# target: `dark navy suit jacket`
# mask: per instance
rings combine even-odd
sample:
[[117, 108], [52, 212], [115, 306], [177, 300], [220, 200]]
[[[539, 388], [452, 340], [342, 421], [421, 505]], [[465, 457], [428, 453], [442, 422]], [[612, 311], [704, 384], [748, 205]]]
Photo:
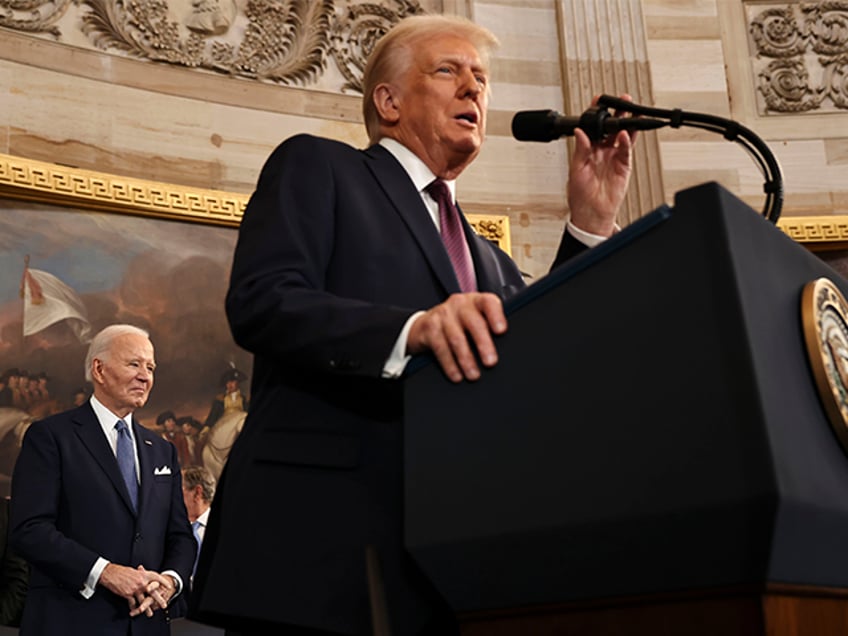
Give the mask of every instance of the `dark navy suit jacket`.
[[[395, 158], [380, 145], [361, 151], [335, 141], [300, 135], [285, 141], [268, 159], [241, 225], [227, 301], [227, 313], [236, 342], [254, 354], [251, 409], [222, 476], [202, 550], [189, 612], [195, 618], [239, 629], [289, 624], [348, 634], [371, 634], [365, 551], [373, 547], [384, 578], [393, 634], [412, 634], [446, 607], [403, 550], [402, 537], [402, 381], [381, 379], [382, 368], [405, 321], [413, 312], [435, 306], [460, 289], [438, 232], [410, 178]], [[480, 288], [506, 298], [525, 286], [514, 261], [490, 242], [476, 235], [464, 224]]]
[[138, 451], [140, 475], [139, 511], [134, 513], [115, 456], [89, 403], [30, 425], [13, 473], [10, 542], [33, 566], [21, 633], [48, 636], [59, 634], [87, 636], [166, 635], [170, 630], [164, 613], [158, 610], [151, 619], [144, 616], [130, 619], [128, 602], [99, 585], [92, 597], [85, 599], [79, 592], [98, 556], [117, 564], [158, 571], [172, 570], [178, 573], [187, 588], [196, 548], [182, 497], [180, 469], [174, 447], [155, 434], [134, 423], [133, 429]]

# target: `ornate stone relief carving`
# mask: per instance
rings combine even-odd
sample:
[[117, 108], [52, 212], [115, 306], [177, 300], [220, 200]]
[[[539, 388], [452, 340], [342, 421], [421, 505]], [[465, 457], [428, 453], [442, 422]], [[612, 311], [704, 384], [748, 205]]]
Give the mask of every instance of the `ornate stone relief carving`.
[[6, 27], [16, 30], [33, 33], [46, 33], [58, 39], [62, 36], [56, 22], [63, 17], [71, 3], [71, 0], [58, 0], [54, 1], [42, 0], [0, 0], [0, 26]]
[[73, 0], [48, 0], [0, 0], [0, 26], [76, 45], [83, 34], [82, 44], [115, 54], [287, 85], [313, 87], [321, 83], [331, 59], [339, 80], [327, 89], [361, 92], [361, 79], [365, 61], [379, 38], [395, 23], [406, 16], [424, 12], [426, 7], [415, 0], [384, 0], [380, 2], [357, 2], [353, 0]]
[[749, 27], [756, 57], [753, 61], [759, 91], [764, 100], [764, 114], [837, 111], [848, 110], [848, 0], [827, 0], [818, 2], [798, 2], [764, 7], [762, 3], [748, 5]]

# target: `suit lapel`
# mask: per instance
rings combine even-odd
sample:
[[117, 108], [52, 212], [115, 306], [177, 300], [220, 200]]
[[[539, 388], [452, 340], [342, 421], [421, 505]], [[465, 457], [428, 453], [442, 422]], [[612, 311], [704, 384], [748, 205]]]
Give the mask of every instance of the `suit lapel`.
[[153, 477], [155, 466], [155, 459], [153, 456], [153, 447], [152, 435], [145, 429], [136, 423], [134, 417], [133, 422], [133, 431], [136, 441], [138, 452], [140, 477], [139, 500], [139, 509], [143, 509], [145, 502], [148, 501], [152, 493], [153, 485]]
[[99, 422], [90, 405], [86, 404], [78, 409], [73, 418], [79, 438], [105, 473], [124, 501], [129, 511], [134, 511], [115, 456], [104, 434]]
[[447, 294], [459, 292], [460, 288], [450, 260], [440, 237], [418, 192], [404, 169], [388, 150], [379, 145], [374, 145], [364, 152], [373, 161], [367, 163], [377, 182], [391, 201], [395, 209], [409, 228], [413, 238], [418, 244], [426, 260]]
[[460, 214], [466, 238], [475, 268], [478, 287], [478, 291], [485, 292], [492, 292], [502, 295], [501, 289], [502, 285], [498, 280], [497, 273], [499, 269], [492, 250], [484, 244], [485, 239], [476, 233], [470, 225], [460, 209]]

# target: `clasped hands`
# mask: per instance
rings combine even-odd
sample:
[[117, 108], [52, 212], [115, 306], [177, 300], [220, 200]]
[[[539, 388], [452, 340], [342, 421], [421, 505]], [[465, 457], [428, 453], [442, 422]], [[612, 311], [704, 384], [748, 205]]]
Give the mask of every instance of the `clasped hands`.
[[157, 609], [165, 610], [176, 592], [175, 582], [172, 577], [153, 571], [147, 570], [141, 565], [136, 568], [109, 563], [103, 571], [100, 578], [100, 583], [109, 590], [128, 601], [131, 618], [143, 614], [151, 618]]

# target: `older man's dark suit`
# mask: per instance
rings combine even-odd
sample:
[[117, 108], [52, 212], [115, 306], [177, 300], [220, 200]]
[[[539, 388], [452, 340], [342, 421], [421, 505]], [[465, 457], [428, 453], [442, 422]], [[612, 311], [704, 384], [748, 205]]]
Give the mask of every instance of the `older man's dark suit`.
[[[383, 572], [393, 635], [413, 634], [446, 608], [404, 552], [402, 541], [402, 382], [380, 378], [383, 365], [405, 321], [413, 312], [437, 305], [460, 289], [440, 236], [408, 175], [394, 157], [381, 145], [362, 151], [328, 140], [299, 135], [283, 143], [267, 161], [242, 223], [227, 301], [228, 316], [236, 342], [255, 354], [250, 414], [225, 468], [202, 551], [189, 613], [197, 618], [242, 630], [288, 624], [348, 634], [371, 634], [366, 569], [366, 547], [374, 546]], [[520, 273], [509, 257], [465, 226], [480, 289], [506, 297], [525, 287]]]
[[[57, 634], [86, 636], [167, 635], [170, 629], [163, 612], [130, 619], [128, 601], [99, 586], [89, 600], [82, 597], [79, 592], [98, 556], [120, 565], [139, 566], [155, 571], [174, 570], [187, 586], [196, 548], [182, 497], [180, 470], [174, 447], [139, 425], [132, 425], [138, 451], [140, 475], [139, 513], [133, 512], [116, 458], [89, 403], [30, 425], [13, 474], [12, 491], [11, 543], [33, 566], [22, 626], [22, 634], [52, 636]], [[155, 475], [153, 471], [164, 472], [163, 467], [170, 469], [170, 474]]]

